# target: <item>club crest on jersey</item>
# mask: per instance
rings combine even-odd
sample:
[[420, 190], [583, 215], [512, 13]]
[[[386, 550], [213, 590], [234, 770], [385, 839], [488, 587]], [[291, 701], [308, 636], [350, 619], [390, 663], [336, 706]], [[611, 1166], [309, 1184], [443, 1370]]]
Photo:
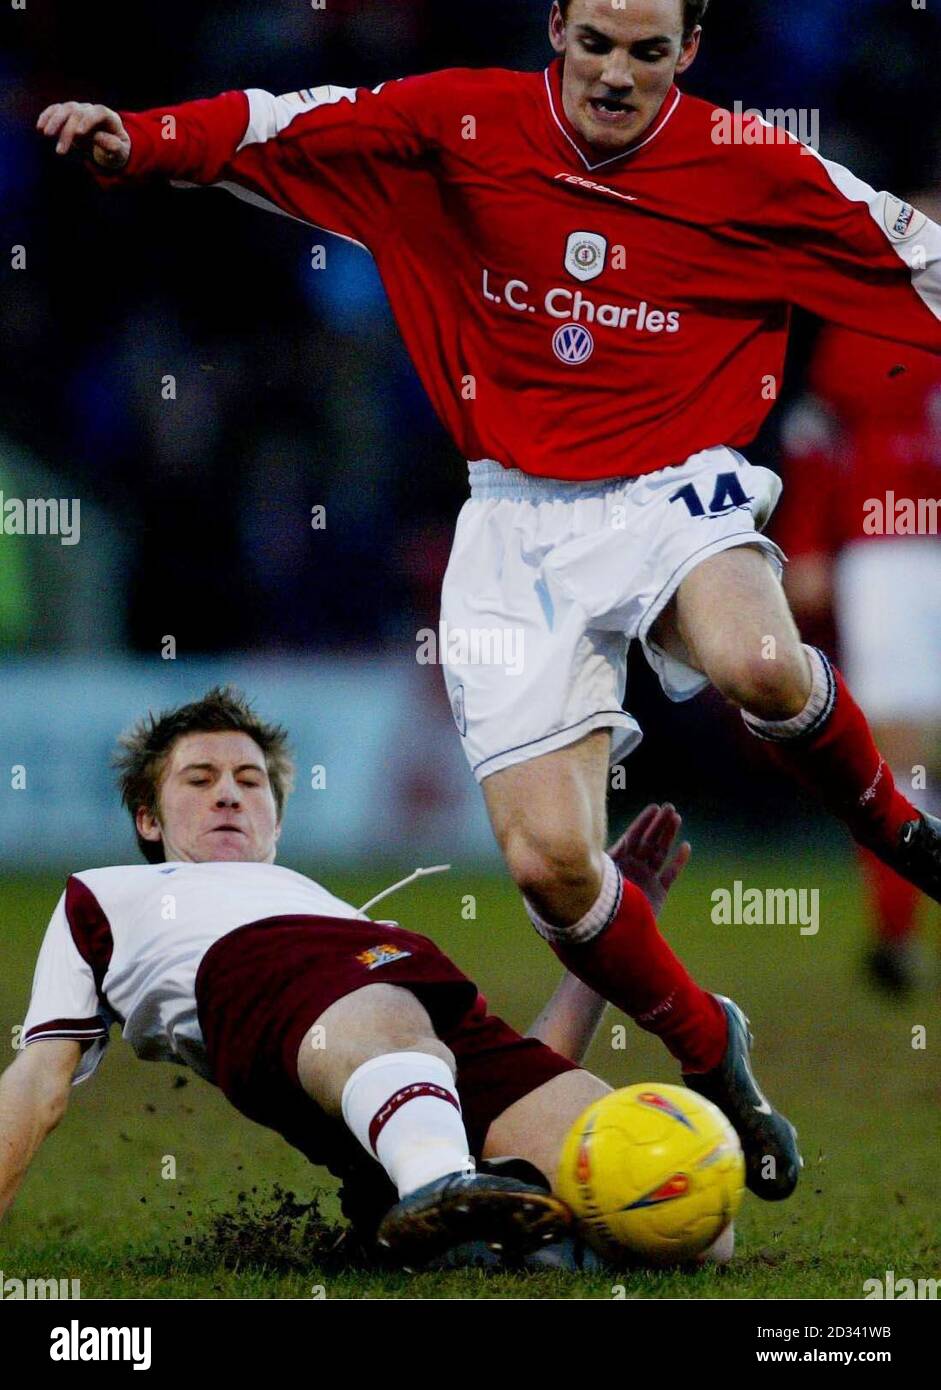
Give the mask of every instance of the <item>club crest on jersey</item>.
[[409, 957], [412, 953], [391, 944], [385, 943], [371, 948], [356, 955], [356, 960], [368, 969], [373, 970], [394, 961]]
[[580, 365], [590, 358], [594, 350], [594, 339], [588, 329], [577, 323], [568, 323], [559, 328], [553, 336], [553, 349], [559, 360], [568, 365]]
[[574, 232], [569, 236], [564, 260], [565, 268], [573, 277], [582, 282], [586, 282], [598, 277], [605, 270], [608, 245], [606, 238], [598, 234], [590, 232]]

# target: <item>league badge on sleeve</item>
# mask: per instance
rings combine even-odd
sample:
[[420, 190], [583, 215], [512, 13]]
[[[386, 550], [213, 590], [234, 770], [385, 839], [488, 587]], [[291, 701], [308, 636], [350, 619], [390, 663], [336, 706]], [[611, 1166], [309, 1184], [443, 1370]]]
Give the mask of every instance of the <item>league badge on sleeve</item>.
[[902, 240], [907, 239], [923, 229], [927, 221], [926, 217], [911, 205], [892, 195], [885, 195], [884, 224], [891, 238]]
[[606, 238], [593, 232], [574, 232], [569, 236], [564, 261], [565, 267], [573, 277], [582, 282], [586, 282], [598, 277], [605, 270], [608, 245]]

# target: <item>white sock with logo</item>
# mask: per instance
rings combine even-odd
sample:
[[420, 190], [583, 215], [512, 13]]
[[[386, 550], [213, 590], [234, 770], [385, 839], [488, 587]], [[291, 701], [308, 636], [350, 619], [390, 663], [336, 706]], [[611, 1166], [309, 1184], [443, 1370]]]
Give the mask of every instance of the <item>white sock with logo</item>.
[[457, 1172], [473, 1173], [474, 1168], [451, 1068], [440, 1058], [420, 1052], [395, 1052], [372, 1058], [352, 1072], [344, 1087], [341, 1104], [344, 1121], [365, 1149], [380, 1162], [401, 1197], [439, 1178]]

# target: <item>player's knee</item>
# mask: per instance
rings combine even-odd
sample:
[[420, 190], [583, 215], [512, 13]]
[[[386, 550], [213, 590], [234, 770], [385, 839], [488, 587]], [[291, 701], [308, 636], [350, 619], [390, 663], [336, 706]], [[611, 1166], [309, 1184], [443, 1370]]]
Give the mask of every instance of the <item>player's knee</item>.
[[431, 1031], [419, 1033], [403, 1029], [377, 1035], [366, 1044], [350, 1049], [341, 1066], [340, 1088], [359, 1067], [378, 1058], [400, 1053], [420, 1054], [434, 1057], [444, 1062], [455, 1077], [457, 1066], [455, 1056], [449, 1047]]
[[457, 1074], [457, 1061], [452, 1051], [435, 1033], [428, 1033], [423, 1036], [415, 1038], [411, 1045], [397, 1050], [416, 1052], [433, 1056], [443, 1061], [449, 1068], [453, 1076]]
[[600, 891], [601, 865], [600, 858], [585, 837], [570, 831], [560, 832], [545, 831], [537, 836], [520, 833], [510, 838], [505, 848], [508, 868], [519, 889], [537, 908], [550, 906], [560, 898], [587, 891]]
[[779, 720], [791, 718], [800, 713], [805, 706], [810, 693], [811, 680], [806, 659], [801, 648], [781, 653], [769, 638], [766, 650], [750, 654], [736, 653], [733, 657], [719, 660], [709, 673], [713, 684], [725, 697], [744, 710], [760, 719]]
[[396, 986], [369, 986], [345, 996], [323, 1014], [302, 1043], [298, 1056], [298, 1077], [304, 1090], [330, 1115], [339, 1115], [345, 1084], [359, 1067], [377, 1058], [396, 1053], [420, 1053], [440, 1058], [456, 1076], [456, 1060], [452, 1051], [436, 1034], [432, 1023], [423, 1005], [408, 988]]
[[364, 1012], [361, 1018], [368, 1018], [367, 1031], [360, 1029], [350, 1039], [357, 1064], [391, 1052], [422, 1052], [438, 1057], [454, 1071], [456, 1066], [453, 1053], [436, 1034], [425, 1007], [415, 994], [405, 987], [376, 985], [359, 992], [363, 996]]

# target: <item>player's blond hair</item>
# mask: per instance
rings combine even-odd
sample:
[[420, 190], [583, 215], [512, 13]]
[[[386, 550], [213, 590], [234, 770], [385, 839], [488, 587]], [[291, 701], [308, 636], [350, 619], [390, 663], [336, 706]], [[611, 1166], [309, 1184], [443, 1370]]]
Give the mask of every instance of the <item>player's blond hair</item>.
[[287, 731], [280, 725], [265, 722], [257, 715], [245, 695], [233, 685], [212, 687], [200, 700], [155, 714], [151, 711], [120, 736], [114, 758], [122, 800], [135, 824], [138, 846], [149, 863], [161, 863], [165, 857], [162, 842], [145, 841], [136, 830], [136, 815], [141, 807], [157, 818], [161, 778], [174, 746], [180, 738], [193, 733], [238, 732], [250, 737], [263, 753], [279, 821], [282, 817], [285, 803], [294, 785], [294, 764], [289, 751]]
[[[684, 37], [690, 35], [694, 29], [700, 25], [708, 9], [710, 0], [684, 0]], [[557, 0], [564, 19], [568, 13], [572, 0]]]

